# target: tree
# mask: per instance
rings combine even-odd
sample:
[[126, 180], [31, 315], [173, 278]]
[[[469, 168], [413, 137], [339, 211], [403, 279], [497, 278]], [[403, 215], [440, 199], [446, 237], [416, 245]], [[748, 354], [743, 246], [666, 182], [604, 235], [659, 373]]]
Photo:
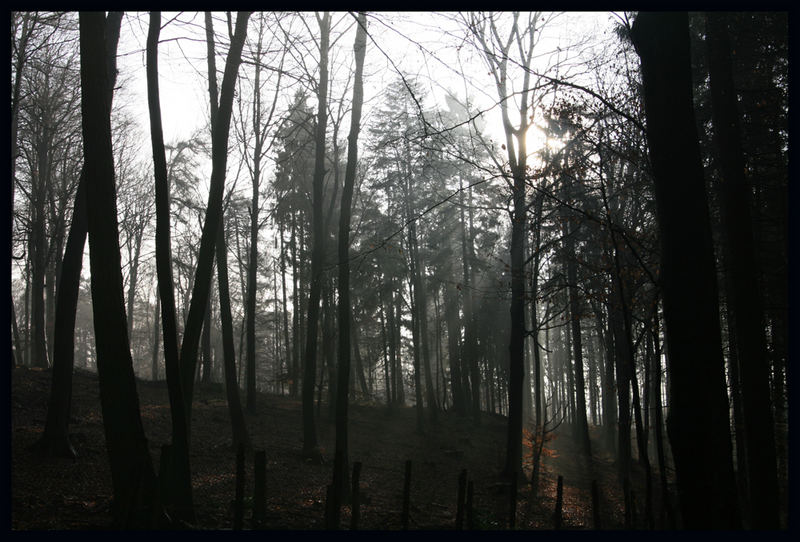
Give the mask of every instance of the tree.
[[161, 306], [161, 319], [164, 341], [165, 372], [167, 380], [172, 427], [172, 444], [165, 458], [169, 463], [169, 468], [161, 472], [168, 472], [171, 479], [170, 496], [162, 495], [163, 500], [176, 505], [176, 517], [191, 522], [194, 518], [189, 450], [189, 420], [186, 407], [185, 391], [182, 384], [179, 354], [172, 268], [172, 256], [170, 236], [170, 203], [168, 174], [161, 119], [158, 79], [158, 41], [160, 33], [160, 12], [151, 12], [147, 44], [147, 68], [148, 98], [155, 183], [156, 229], [156, 262], [158, 285], [157, 307]]
[[350, 367], [352, 312], [350, 290], [350, 245], [351, 211], [358, 156], [358, 145], [363, 97], [363, 70], [366, 45], [366, 31], [367, 21], [365, 12], [359, 12], [356, 19], [357, 23], [355, 42], [353, 47], [355, 59], [352, 112], [348, 142], [347, 163], [341, 200], [338, 245], [338, 308], [339, 332], [338, 355], [338, 379], [336, 401], [336, 438], [333, 480], [334, 504], [331, 527], [338, 528], [339, 518], [339, 506], [348, 486], [348, 410], [349, 394], [348, 390]]
[[209, 295], [214, 256], [214, 250], [222, 219], [222, 203], [227, 160], [227, 148], [234, 91], [250, 12], [238, 12], [234, 31], [225, 65], [219, 100], [218, 110], [212, 125], [212, 169], [207, 209], [203, 226], [190, 305], [180, 352], [181, 376], [184, 388], [187, 414], [191, 414], [191, 401], [200, 335]]
[[322, 16], [316, 15], [320, 31], [319, 50], [319, 78], [317, 90], [318, 105], [315, 133], [315, 157], [312, 190], [312, 211], [311, 215], [312, 229], [311, 277], [307, 316], [307, 325], [304, 364], [304, 374], [302, 390], [303, 422], [303, 455], [314, 460], [320, 460], [320, 452], [318, 448], [313, 408], [313, 395], [316, 369], [317, 337], [322, 276], [322, 261], [324, 257], [323, 236], [323, 183], [325, 172], [325, 137], [327, 122], [328, 54], [330, 35], [330, 13], [324, 12]]
[[81, 105], [88, 206], [94, 211], [88, 216], [92, 294], [101, 404], [114, 493], [113, 513], [115, 525], [119, 528], [147, 527], [151, 522], [156, 480], [142, 424], [127, 332], [116, 218], [113, 159], [110, 124], [110, 101], [107, 96], [108, 81], [104, 14], [100, 12], [80, 12], [81, 83], [82, 95]]
[[150, 196], [145, 179], [149, 176], [149, 172], [139, 171], [131, 173], [120, 172], [120, 178], [118, 184], [118, 205], [120, 209], [120, 228], [125, 237], [124, 245], [127, 250], [128, 283], [127, 308], [129, 337], [133, 332], [136, 295], [138, 283], [142, 251], [145, 240], [145, 234], [148, 229], [154, 214], [154, 201]]
[[[510, 259], [511, 291], [508, 393], [508, 425], [504, 474], [509, 477], [516, 477], [522, 472], [522, 405], [525, 350], [525, 298], [524, 245], [527, 217], [526, 185], [528, 152], [526, 145], [526, 137], [531, 115], [529, 109], [533, 101], [532, 76], [530, 69], [536, 40], [537, 23], [541, 23], [541, 13], [528, 13], [528, 21], [519, 21], [520, 13], [514, 12], [505, 37], [501, 36], [496, 16], [471, 14], [467, 25], [492, 74], [501, 106], [501, 112], [506, 140], [505, 147], [508, 158], [508, 167], [502, 172], [510, 186], [512, 197]], [[520, 58], [515, 60], [523, 71], [518, 104], [518, 126], [514, 126], [510, 117], [508, 99], [511, 95], [508, 68], [512, 47], [518, 50]]]
[[252, 104], [252, 136], [254, 140], [252, 156], [247, 159], [249, 155], [247, 145], [245, 145], [245, 156], [252, 182], [252, 192], [250, 208], [250, 241], [247, 267], [246, 330], [246, 382], [247, 389], [246, 408], [251, 413], [255, 413], [256, 383], [256, 332], [255, 327], [258, 260], [258, 236], [260, 228], [260, 197], [262, 170], [262, 163], [270, 147], [267, 141], [281, 86], [282, 70], [287, 48], [282, 49], [273, 101], [268, 111], [262, 103], [262, 74], [265, 70], [263, 64], [269, 44], [264, 44], [264, 36], [267, 25], [266, 14], [260, 13], [256, 47], [252, 52], [254, 73]]
[[746, 439], [752, 527], [758, 529], [778, 529], [778, 489], [773, 415], [770, 402], [769, 371], [764, 333], [763, 312], [757, 277], [749, 188], [745, 176], [746, 170], [740, 136], [740, 127], [730, 54], [731, 50], [726, 15], [722, 13], [707, 13], [706, 24], [713, 125], [722, 176], [721, 191], [721, 207], [724, 229], [723, 242], [728, 244], [727, 254], [731, 260], [728, 268], [733, 289], [729, 294], [729, 307], [734, 313], [733, 323], [741, 380]]
[[310, 215], [310, 200], [305, 197], [313, 169], [313, 150], [314, 144], [311, 123], [314, 113], [307, 105], [305, 93], [296, 93], [287, 113], [280, 123], [276, 136], [281, 147], [276, 156], [276, 175], [274, 184], [276, 193], [275, 216], [284, 229], [289, 231], [288, 254], [284, 254], [284, 259], [290, 261], [292, 273], [292, 306], [291, 362], [289, 368], [289, 394], [296, 398], [300, 390], [301, 372], [300, 354], [303, 332], [301, 304], [305, 298], [305, 276], [303, 247], [306, 217]]
[[[51, 454], [59, 456], [74, 456], [76, 453], [69, 440], [69, 421], [71, 409], [72, 377], [74, 362], [75, 338], [75, 324], [85, 243], [88, 230], [88, 216], [86, 196], [85, 168], [81, 172], [73, 210], [73, 217], [67, 240], [57, 295], [54, 322], [53, 369], [50, 394], [44, 431], [39, 444]], [[110, 106], [112, 101], [116, 70], [116, 53], [123, 12], [109, 12], [106, 18], [106, 27], [105, 34], [108, 69], [107, 73], [111, 74], [105, 96]]]
[[575, 391], [576, 414], [575, 434], [583, 452], [586, 457], [591, 457], [591, 450], [586, 412], [586, 405], [582, 338], [580, 322], [582, 317], [581, 302], [578, 293], [577, 261], [575, 261], [576, 249], [575, 237], [579, 228], [569, 226], [578, 219], [570, 213], [566, 213], [564, 227], [564, 246], [566, 253], [566, 270], [568, 289], [569, 315], [572, 337]]
[[[26, 169], [28, 185], [24, 186], [18, 176], [16, 185], [27, 195], [28, 208], [26, 214], [18, 217], [27, 227], [27, 254], [29, 261], [30, 328], [24, 325], [31, 338], [30, 348], [31, 364], [40, 367], [49, 367], [52, 362], [52, 318], [58, 262], [65, 232], [63, 224], [66, 204], [75, 185], [75, 178], [70, 172], [65, 180], [60, 164], [75, 163], [76, 156], [71, 154], [79, 134], [78, 99], [78, 74], [73, 68], [78, 53], [71, 40], [49, 40], [54, 35], [68, 36], [72, 22], [68, 17], [50, 16], [48, 24], [53, 26], [51, 32], [38, 47], [37, 55], [23, 64], [29, 66], [21, 72], [24, 98], [11, 104], [18, 109], [12, 129], [20, 128], [15, 137], [15, 147], [12, 152], [19, 150], [24, 158], [23, 165]], [[16, 158], [11, 162], [16, 173]], [[66, 191], [59, 190], [59, 184], [65, 187]]]
[[692, 104], [687, 13], [641, 12], [632, 27], [632, 38], [640, 57], [649, 148], [655, 182], [658, 224], [662, 247], [661, 280], [670, 364], [670, 407], [667, 424], [674, 458], [684, 528], [738, 528], [740, 524], [733, 472], [727, 398], [725, 389], [714, 256], [700, 154]]
[[[225, 231], [224, 208], [221, 210], [215, 246], [218, 280], [218, 287], [220, 303], [220, 317], [222, 328], [225, 383], [228, 408], [231, 418], [233, 447], [236, 451], [242, 446], [250, 448], [249, 438], [246, 428], [239, 395], [239, 389], [236, 376], [235, 353], [228, 273], [227, 250]], [[205, 16], [208, 56], [209, 80], [210, 116], [212, 127], [216, 127], [219, 120], [220, 112], [217, 92], [213, 24], [210, 12], [206, 12]], [[253, 386], [255, 376], [252, 373]]]

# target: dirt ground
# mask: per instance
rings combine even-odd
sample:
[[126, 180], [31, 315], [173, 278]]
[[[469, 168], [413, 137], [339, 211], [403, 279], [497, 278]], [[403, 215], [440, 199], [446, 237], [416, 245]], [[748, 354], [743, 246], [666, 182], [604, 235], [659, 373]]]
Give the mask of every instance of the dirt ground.
[[[452, 529], [455, 523], [459, 473], [465, 468], [474, 484], [475, 529], [508, 530], [509, 489], [499, 475], [504, 460], [506, 419], [500, 416], [484, 415], [479, 425], [450, 413], [441, 413], [438, 425], [427, 424], [426, 434], [417, 434], [414, 408], [401, 408], [389, 413], [384, 405], [351, 405], [350, 410], [350, 461], [361, 461], [361, 530], [400, 530], [405, 460], [412, 460], [410, 530]], [[16, 530], [92, 530], [109, 528], [112, 491], [95, 374], [75, 372], [70, 434], [78, 455], [75, 460], [46, 457], [30, 450], [43, 431], [51, 372], [17, 367], [11, 373], [11, 529]], [[324, 528], [325, 487], [330, 484], [335, 432], [324, 401], [318, 428], [319, 440], [326, 461], [321, 465], [307, 463], [301, 459], [302, 433], [300, 401], [262, 393], [257, 399], [257, 414], [246, 417], [254, 449], [267, 451], [267, 529], [304, 530]], [[538, 495], [532, 500], [529, 484], [519, 486], [516, 529], [552, 529], [558, 474], [564, 477], [563, 528], [570, 529], [593, 529], [590, 480], [598, 481], [602, 529], [623, 528], [623, 500], [610, 455], [602, 449], [593, 431], [593, 464], [583, 465], [568, 431], [563, 428], [548, 443]], [[225, 398], [221, 384], [196, 388], [192, 425], [191, 465], [198, 529], [221, 530], [232, 528], [235, 481], [235, 459]], [[143, 423], [156, 469], [161, 445], [169, 442], [169, 404], [165, 383], [138, 382]], [[253, 457], [248, 455], [246, 463], [246, 504], [251, 506], [253, 490]], [[342, 528], [350, 527], [350, 510], [346, 506], [342, 513]], [[634, 484], [636, 499], [644, 495], [644, 486], [637, 480]], [[252, 527], [250, 508], [245, 511], [245, 528]]]

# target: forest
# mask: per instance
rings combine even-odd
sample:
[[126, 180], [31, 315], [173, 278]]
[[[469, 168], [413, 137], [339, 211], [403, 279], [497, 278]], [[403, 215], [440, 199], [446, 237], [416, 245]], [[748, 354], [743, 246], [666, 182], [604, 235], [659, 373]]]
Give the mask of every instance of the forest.
[[8, 211], [10, 294], [10, 530], [610, 530], [789, 530], [789, 77], [788, 12], [411, 12], [82, 12], [10, 11], [11, 195]]

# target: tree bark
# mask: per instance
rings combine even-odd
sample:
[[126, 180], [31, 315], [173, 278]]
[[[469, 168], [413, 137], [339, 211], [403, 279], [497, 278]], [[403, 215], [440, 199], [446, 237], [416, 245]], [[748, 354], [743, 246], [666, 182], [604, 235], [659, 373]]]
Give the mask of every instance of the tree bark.
[[[293, 376], [293, 368], [292, 364], [293, 354], [293, 350], [289, 330], [288, 304], [286, 282], [286, 248], [284, 239], [283, 222], [280, 222], [280, 263], [281, 279], [282, 301], [282, 317], [284, 340], [286, 367], [286, 372], [281, 375], [281, 379], [285, 379], [288, 373], [290, 380]], [[281, 390], [282, 395], [284, 392], [282, 383]], [[290, 382], [290, 394], [291, 392], [291, 380]]]
[[747, 453], [749, 500], [751, 508], [751, 527], [757, 529], [779, 529], [778, 481], [776, 463], [775, 435], [770, 393], [770, 370], [764, 333], [763, 310], [759, 290], [753, 233], [749, 188], [745, 175], [745, 166], [739, 127], [739, 116], [732, 72], [731, 49], [727, 26], [727, 16], [723, 13], [710, 12], [706, 16], [706, 34], [714, 134], [722, 177], [720, 205], [724, 232], [722, 239], [729, 247], [726, 253], [730, 258], [727, 272], [731, 275], [732, 291], [728, 292], [728, 309], [734, 313], [732, 321], [735, 332], [736, 350], [739, 361]]
[[151, 363], [151, 381], [158, 381], [159, 371], [159, 354], [161, 349], [160, 344], [160, 337], [161, 335], [159, 330], [160, 326], [160, 296], [157, 294], [155, 309], [153, 317], [153, 345]]
[[463, 319], [464, 335], [460, 359], [456, 360], [461, 364], [458, 376], [458, 382], [463, 398], [463, 411], [470, 410], [476, 420], [480, 421], [480, 376], [477, 357], [475, 351], [475, 322], [473, 314], [472, 281], [471, 265], [474, 259], [472, 222], [471, 217], [472, 210], [471, 189], [469, 189], [469, 200], [467, 204], [470, 210], [470, 220], [468, 225], [465, 216], [463, 202], [463, 187], [461, 178], [459, 178], [460, 198], [462, 205], [460, 209], [462, 271], [464, 286], [462, 291], [464, 315]]
[[[44, 431], [40, 442], [52, 455], [74, 457], [76, 453], [69, 440], [69, 418], [71, 410], [72, 378], [74, 365], [75, 325], [77, 307], [80, 288], [80, 278], [88, 227], [85, 168], [82, 168], [73, 209], [73, 217], [62, 261], [56, 303], [53, 348], [53, 371], [50, 396]], [[105, 96], [111, 105], [113, 96], [113, 88], [116, 77], [116, 53], [122, 16], [122, 12], [109, 12], [105, 21], [106, 59], [110, 76]]]
[[[460, 416], [465, 416], [467, 409], [467, 405], [462, 382], [462, 366], [460, 354], [460, 346], [461, 330], [458, 316], [458, 296], [456, 291], [450, 292], [445, 291], [444, 307], [445, 321], [447, 332], [447, 346], [450, 371], [453, 406], [456, 413]], [[451, 288], [446, 283], [446, 288]]]
[[340, 505], [348, 489], [348, 414], [351, 341], [351, 324], [353, 320], [351, 302], [349, 254], [352, 204], [358, 155], [358, 143], [363, 95], [363, 69], [366, 45], [366, 13], [359, 12], [356, 19], [357, 25], [354, 46], [355, 68], [350, 132], [348, 136], [347, 162], [340, 208], [338, 236], [338, 318], [339, 330], [338, 353], [338, 382], [336, 400], [336, 425], [335, 458], [333, 478], [334, 503], [332, 528], [339, 528]]
[[128, 332], [130, 337], [133, 331], [133, 327], [135, 304], [135, 300], [136, 288], [138, 280], [138, 276], [139, 260], [141, 252], [142, 241], [144, 230], [140, 229], [132, 242], [134, 243], [133, 254], [130, 263], [130, 269], [129, 284], [127, 304]]
[[251, 448], [250, 442], [242, 409], [236, 373], [234, 338], [229, 289], [227, 265], [227, 247], [225, 242], [224, 219], [220, 223], [220, 228], [216, 245], [216, 254], [218, 277], [218, 287], [220, 302], [220, 317], [222, 330], [226, 396], [231, 423], [232, 433], [232, 448], [237, 451], [242, 444], [247, 450]]
[[291, 227], [290, 248], [292, 271], [292, 297], [293, 301], [292, 320], [292, 351], [290, 377], [289, 393], [292, 398], [297, 398], [299, 389], [299, 382], [301, 373], [300, 362], [300, 314], [301, 296], [299, 294], [299, 268], [297, 256], [296, 219], [293, 211], [291, 219]]
[[733, 472], [727, 396], [725, 387], [714, 254], [700, 152], [693, 109], [688, 27], [688, 15], [684, 12], [640, 12], [633, 27], [632, 38], [640, 56], [649, 149], [655, 181], [656, 211], [662, 249], [661, 278], [669, 355], [670, 409], [667, 425], [674, 458], [684, 528], [737, 528], [741, 527]]
[[654, 312], [652, 332], [654, 347], [653, 370], [653, 418], [654, 434], [661, 488], [662, 504], [666, 521], [666, 528], [675, 529], [675, 521], [670, 491], [668, 486], [666, 464], [665, 449], [663, 435], [663, 425], [661, 382], [662, 371], [661, 366], [661, 348], [658, 309]]
[[320, 454], [318, 447], [313, 407], [313, 394], [316, 375], [317, 345], [321, 289], [322, 283], [322, 265], [324, 256], [323, 205], [323, 184], [325, 173], [325, 146], [327, 118], [328, 60], [330, 37], [330, 15], [326, 11], [321, 18], [317, 16], [320, 29], [319, 50], [320, 54], [319, 71], [317, 120], [315, 138], [315, 165], [312, 186], [312, 231], [311, 280], [307, 313], [307, 329], [305, 349], [304, 375], [302, 390], [303, 430], [303, 455], [313, 460], [319, 460]]
[[180, 353], [181, 375], [184, 386], [187, 418], [191, 420], [191, 404], [202, 324], [209, 297], [213, 269], [215, 242], [218, 237], [222, 218], [222, 203], [227, 161], [227, 150], [233, 99], [237, 76], [250, 12], [238, 12], [234, 31], [225, 65], [217, 113], [212, 116], [212, 169], [207, 210], [203, 225], [192, 293]]
[[575, 434], [583, 452], [586, 457], [591, 457], [591, 447], [589, 438], [586, 408], [584, 373], [583, 367], [582, 336], [580, 323], [582, 316], [577, 288], [577, 263], [575, 259], [576, 253], [574, 236], [577, 228], [568, 232], [566, 237], [568, 294], [569, 302], [569, 312], [572, 335], [573, 356], [574, 362], [575, 401], [576, 405], [575, 412]]
[[201, 383], [211, 383], [213, 370], [211, 348], [211, 312], [213, 295], [210, 295], [204, 317], [201, 341], [202, 355], [202, 370]]
[[[178, 336], [174, 295], [170, 230], [170, 207], [169, 184], [161, 118], [158, 78], [158, 45], [161, 17], [160, 12], [151, 12], [147, 44], [147, 69], [148, 99], [155, 182], [156, 216], [156, 264], [163, 336], [165, 366], [172, 426], [172, 443], [167, 471], [172, 482], [169, 496], [162, 495], [163, 500], [175, 505], [175, 514], [179, 519], [191, 522], [195, 521], [192, 494], [189, 449], [189, 420], [186, 407], [185, 390], [181, 381], [181, 369], [178, 351]], [[154, 358], [157, 366], [157, 349]]]
[[258, 256], [259, 206], [259, 190], [261, 171], [261, 160], [263, 141], [260, 133], [262, 118], [260, 91], [260, 67], [261, 40], [259, 35], [257, 56], [255, 65], [253, 115], [253, 126], [255, 134], [255, 147], [253, 153], [252, 188], [250, 215], [250, 242], [247, 271], [246, 324], [246, 345], [247, 350], [246, 359], [246, 408], [251, 414], [255, 414], [256, 404], [256, 361], [255, 342], [256, 297]]
[[93, 311], [100, 395], [114, 497], [112, 512], [116, 528], [151, 527], [156, 480], [141, 419], [129, 343], [127, 334], [115, 198], [113, 153], [111, 144], [110, 101], [107, 96], [108, 82], [104, 12], [80, 12], [81, 100], [84, 159], [87, 187], [88, 223]]
[[[225, 383], [226, 395], [232, 430], [232, 447], [237, 451], [240, 447], [251, 448], [242, 410], [236, 373], [235, 352], [232, 316], [230, 302], [224, 211], [221, 207], [216, 239], [214, 246], [217, 265], [218, 287], [220, 306], [220, 317], [222, 332]], [[212, 125], [215, 129], [220, 119], [221, 105], [218, 101], [216, 81], [216, 70], [213, 25], [210, 12], [206, 12], [205, 17], [208, 55], [210, 109]], [[239, 23], [237, 17], [237, 29]]]

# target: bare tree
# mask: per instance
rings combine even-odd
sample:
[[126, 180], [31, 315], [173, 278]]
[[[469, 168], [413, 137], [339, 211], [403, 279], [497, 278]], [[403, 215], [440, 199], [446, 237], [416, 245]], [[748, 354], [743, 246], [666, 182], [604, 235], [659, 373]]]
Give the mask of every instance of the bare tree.
[[186, 395], [187, 413], [191, 414], [191, 402], [200, 335], [209, 295], [213, 263], [214, 249], [222, 216], [222, 203], [227, 160], [227, 150], [234, 91], [250, 12], [238, 12], [234, 31], [225, 65], [218, 108], [212, 128], [212, 170], [207, 209], [203, 226], [190, 305], [180, 352], [181, 374]]
[[146, 527], [152, 524], [156, 479], [142, 424], [127, 332], [116, 216], [113, 159], [111, 138], [105, 30], [106, 19], [103, 12], [80, 12], [81, 83], [85, 165], [87, 188], [87, 205], [93, 209], [88, 218], [92, 295], [101, 405], [114, 494], [113, 513], [115, 524], [118, 528]]
[[304, 374], [302, 390], [303, 420], [303, 455], [314, 460], [320, 459], [320, 452], [318, 448], [313, 406], [313, 397], [316, 369], [318, 325], [322, 276], [322, 265], [324, 256], [323, 237], [323, 181], [325, 173], [325, 139], [327, 119], [328, 58], [330, 38], [331, 18], [327, 11], [316, 16], [320, 31], [319, 50], [319, 79], [317, 89], [318, 105], [315, 138], [315, 160], [312, 190], [312, 235], [311, 280], [307, 316], [307, 326], [304, 362]]
[[[503, 35], [500, 18], [495, 14], [471, 13], [465, 17], [464, 23], [485, 61], [494, 80], [499, 99], [506, 140], [505, 144], [508, 160], [508, 169], [503, 169], [502, 173], [512, 192], [513, 208], [511, 215], [511, 334], [509, 348], [508, 403], [509, 407], [506, 455], [504, 473], [511, 478], [522, 473], [522, 408], [525, 344], [525, 298], [524, 245], [527, 217], [526, 187], [528, 150], [526, 144], [526, 134], [531, 121], [531, 111], [533, 100], [533, 91], [531, 68], [537, 32], [543, 20], [542, 13], [527, 13], [527, 20], [521, 20], [520, 13], [514, 11]], [[522, 80], [518, 91], [517, 126], [511, 121], [510, 104], [513, 93], [509, 86], [512, 81], [509, 72], [509, 62], [513, 54], [515, 63], [522, 68]]]
[[169, 462], [168, 467], [161, 470], [171, 476], [171, 484], [165, 484], [173, 494], [169, 496], [161, 495], [166, 505], [175, 504], [175, 514], [178, 519], [189, 521], [194, 520], [189, 452], [189, 421], [181, 378], [172, 268], [172, 256], [170, 236], [170, 214], [169, 183], [161, 122], [160, 102], [158, 82], [158, 43], [160, 32], [160, 12], [151, 12], [147, 44], [147, 71], [148, 97], [155, 182], [156, 232], [156, 263], [158, 282], [157, 306], [161, 305], [161, 318], [164, 341], [164, 356], [172, 425], [172, 444], [161, 458]]
[[[220, 304], [220, 317], [222, 328], [225, 383], [228, 407], [231, 418], [233, 447], [238, 450], [240, 446], [250, 447], [248, 435], [243, 415], [239, 393], [239, 388], [236, 376], [234, 338], [228, 275], [227, 246], [225, 236], [225, 225], [224, 214], [226, 205], [222, 207], [215, 246]], [[218, 101], [216, 77], [214, 35], [213, 28], [213, 23], [210, 12], [206, 12], [205, 16], [208, 56], [210, 112], [211, 124], [214, 128], [220, 116]]]
[[340, 212], [338, 246], [338, 311], [339, 331], [338, 354], [338, 380], [336, 400], [336, 438], [333, 480], [334, 502], [330, 528], [339, 528], [339, 506], [348, 486], [348, 412], [350, 369], [352, 310], [351, 304], [349, 256], [352, 203], [358, 158], [358, 145], [363, 97], [363, 72], [366, 43], [367, 20], [364, 11], [357, 14], [357, 25], [354, 46], [355, 68], [351, 122], [348, 140], [347, 163], [343, 187]]
[[[54, 318], [53, 371], [50, 396], [45, 427], [40, 444], [56, 455], [75, 456], [75, 451], [69, 440], [69, 419], [71, 410], [72, 380], [74, 361], [76, 315], [80, 288], [80, 278], [88, 226], [88, 216], [86, 194], [86, 173], [84, 168], [81, 172], [74, 204], [72, 222], [69, 232], [62, 264]], [[106, 60], [108, 67], [107, 73], [111, 74], [104, 97], [111, 106], [116, 70], [116, 53], [123, 12], [108, 12], [105, 24]]]

